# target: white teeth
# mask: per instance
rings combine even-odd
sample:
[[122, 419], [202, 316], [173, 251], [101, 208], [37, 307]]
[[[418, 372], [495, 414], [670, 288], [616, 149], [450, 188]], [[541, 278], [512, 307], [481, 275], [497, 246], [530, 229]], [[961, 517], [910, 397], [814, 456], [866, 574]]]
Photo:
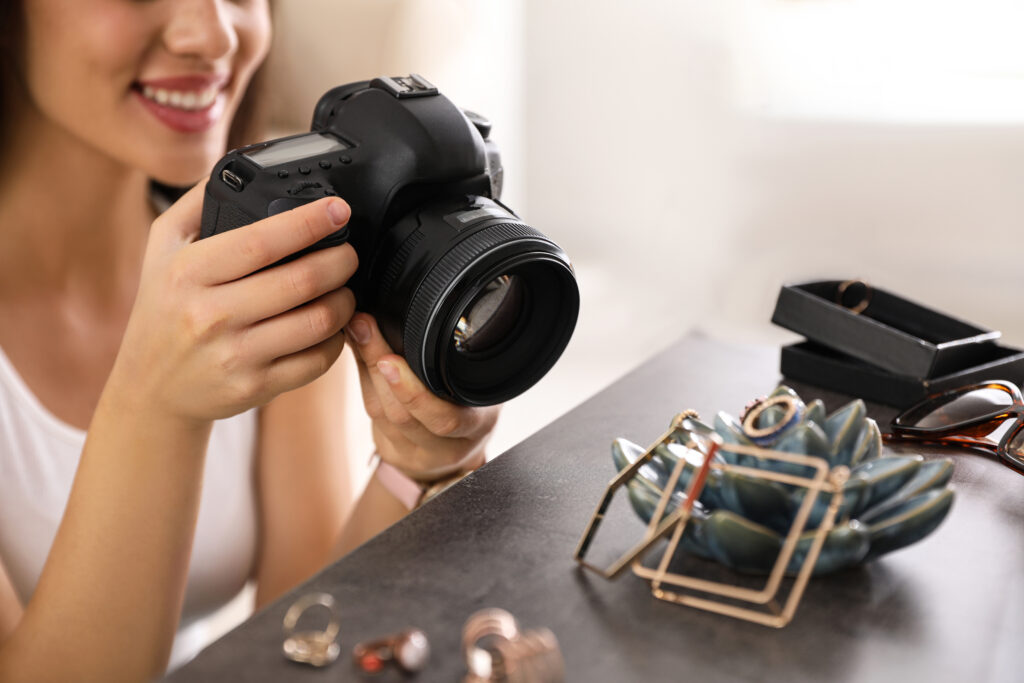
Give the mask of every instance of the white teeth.
[[162, 105], [191, 111], [204, 109], [210, 106], [219, 94], [220, 88], [216, 85], [201, 91], [182, 91], [166, 90], [146, 85], [141, 88], [143, 96]]

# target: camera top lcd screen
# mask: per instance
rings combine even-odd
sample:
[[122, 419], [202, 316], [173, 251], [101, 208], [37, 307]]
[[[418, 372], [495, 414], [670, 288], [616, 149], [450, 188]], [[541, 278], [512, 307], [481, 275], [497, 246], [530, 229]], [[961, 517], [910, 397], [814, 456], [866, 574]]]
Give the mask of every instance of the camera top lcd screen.
[[313, 133], [268, 143], [260, 149], [243, 154], [248, 158], [263, 168], [300, 160], [330, 152], [347, 149], [347, 145], [337, 138], [319, 133]]

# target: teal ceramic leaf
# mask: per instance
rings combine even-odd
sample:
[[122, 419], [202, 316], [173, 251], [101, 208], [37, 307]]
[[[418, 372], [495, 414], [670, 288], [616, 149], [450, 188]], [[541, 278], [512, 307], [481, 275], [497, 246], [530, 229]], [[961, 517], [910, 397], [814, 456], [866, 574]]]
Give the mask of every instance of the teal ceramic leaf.
[[935, 530], [948, 513], [953, 503], [953, 490], [946, 488], [929, 490], [887, 511], [887, 514], [875, 519], [869, 526], [871, 545], [867, 560], [917, 542]]
[[830, 447], [828, 455], [832, 465], [848, 463], [856, 441], [861, 434], [866, 414], [866, 407], [863, 401], [858, 399], [848, 404], [828, 417], [825, 422], [824, 431]]
[[[843, 499], [814, 571], [817, 575], [852, 566], [914, 543], [935, 530], [951, 509], [954, 492], [948, 487], [954, 465], [949, 459], [925, 460], [920, 456], [884, 456], [880, 431], [861, 400], [854, 400], [828, 416], [820, 399], [805, 405], [791, 388], [780, 385], [770, 396], [787, 395], [797, 402], [800, 418], [784, 425], [785, 406], [770, 406], [757, 419], [757, 429], [779, 426], [770, 449], [825, 458], [833, 466], [850, 466], [850, 476], [843, 486]], [[685, 534], [679, 552], [694, 552], [744, 572], [769, 572], [808, 489], [735, 472], [712, 469]], [[640, 518], [648, 521], [659, 500], [661, 488], [680, 457], [688, 461], [670, 501], [670, 510], [685, 500], [684, 491], [702, 458], [678, 443], [655, 450], [655, 455], [629, 486], [630, 501]], [[809, 548], [814, 530], [823, 522], [832, 495], [821, 491], [812, 505], [806, 527], [787, 571], [796, 572]], [[722, 462], [810, 477], [812, 468], [723, 451], [715, 458]], [[715, 417], [713, 429], [726, 444], [753, 445], [738, 418], [721, 411]], [[613, 459], [620, 470], [638, 458], [644, 449], [621, 438], [613, 444]], [[713, 428], [695, 421], [701, 430]]]
[[[835, 527], [827, 534], [813, 571], [813, 575], [823, 575], [861, 562], [867, 555], [870, 545], [870, 537], [867, 527], [856, 520], [851, 520]], [[813, 531], [802, 534], [787, 569], [787, 573], [792, 574], [798, 573], [811, 547], [815, 535]]]
[[852, 470], [851, 477], [866, 481], [869, 491], [864, 503], [866, 509], [890, 497], [913, 477], [923, 462], [923, 456], [892, 456], [880, 458], [863, 463]]
[[729, 472], [721, 472], [720, 484], [722, 504], [714, 507], [722, 507], [750, 519], [755, 519], [773, 529], [781, 531], [787, 529], [792, 516], [792, 507], [786, 487], [780, 484], [760, 478]]
[[704, 524], [705, 540], [712, 556], [720, 562], [741, 572], [762, 573], [769, 571], [776, 560], [782, 544], [782, 539], [779, 534], [766, 527], [727, 510], [717, 510], [710, 513]]
[[824, 430], [826, 417], [826, 412], [824, 404], [820, 399], [816, 399], [807, 405], [805, 416], [806, 421], [815, 423]]

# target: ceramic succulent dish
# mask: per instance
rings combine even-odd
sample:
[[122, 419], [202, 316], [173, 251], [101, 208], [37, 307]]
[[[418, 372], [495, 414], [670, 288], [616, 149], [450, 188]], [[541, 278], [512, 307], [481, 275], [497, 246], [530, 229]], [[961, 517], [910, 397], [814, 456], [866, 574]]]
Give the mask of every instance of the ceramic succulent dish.
[[[755, 445], [779, 451], [822, 457], [833, 467], [845, 464], [851, 472], [843, 487], [843, 500], [832, 530], [828, 533], [813, 573], [820, 575], [846, 568], [914, 543], [934, 531], [950, 510], [954, 493], [948, 485], [954, 467], [950, 459], [926, 460], [920, 456], [884, 456], [878, 427], [859, 398], [828, 416], [820, 399], [806, 405], [792, 389], [781, 385], [767, 399], [782, 396], [795, 412], [774, 404], [746, 423], [720, 411], [712, 427], [694, 420], [699, 429], [717, 433], [726, 444]], [[769, 573], [807, 490], [726, 470], [711, 469], [679, 548], [746, 573]], [[629, 501], [640, 518], [649, 523], [668, 479], [680, 457], [688, 461], [669, 503], [670, 509], [685, 500], [684, 490], [704, 457], [678, 442], [657, 447], [652, 458], [628, 484]], [[820, 494], [816, 500], [804, 532], [787, 569], [796, 574], [809, 548], [814, 533], [830, 502], [830, 494]], [[803, 475], [798, 465], [732, 453], [722, 448], [713, 456], [720, 462]], [[621, 437], [612, 443], [612, 457], [619, 471], [635, 462], [646, 450]]]

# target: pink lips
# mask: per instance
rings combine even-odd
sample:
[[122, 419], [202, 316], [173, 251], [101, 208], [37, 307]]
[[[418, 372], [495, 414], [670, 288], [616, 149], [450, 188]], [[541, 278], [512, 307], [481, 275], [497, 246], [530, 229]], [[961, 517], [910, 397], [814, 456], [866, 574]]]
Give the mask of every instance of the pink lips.
[[[132, 86], [133, 93], [146, 109], [152, 113], [159, 121], [177, 132], [192, 133], [202, 132], [213, 126], [223, 115], [226, 99], [223, 89], [228, 80], [228, 75], [190, 75], [138, 81]], [[214, 87], [219, 88], [219, 92], [210, 104], [202, 109], [188, 110], [157, 102], [143, 95], [143, 90], [148, 87], [157, 90], [162, 90], [200, 94]]]

